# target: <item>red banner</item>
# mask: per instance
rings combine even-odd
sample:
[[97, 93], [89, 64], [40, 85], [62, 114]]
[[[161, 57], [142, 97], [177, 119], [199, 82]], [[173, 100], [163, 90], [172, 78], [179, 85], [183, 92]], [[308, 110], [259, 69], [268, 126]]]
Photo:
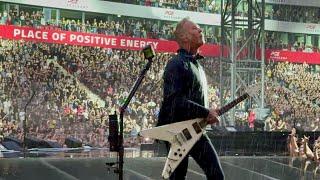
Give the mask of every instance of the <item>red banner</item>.
[[[92, 46], [107, 48], [127, 49], [134, 50], [141, 50], [145, 45], [151, 44], [157, 52], [174, 52], [178, 49], [178, 45], [175, 41], [171, 41], [155, 39], [135, 38], [128, 37], [124, 36], [109, 36], [100, 34], [86, 33], [56, 30], [43, 28], [44, 29], [37, 29], [29, 27], [11, 26], [4, 25], [0, 25], [0, 38], [13, 39], [19, 40], [22, 39], [26, 40], [50, 43], [67, 44], [71, 45]], [[266, 59], [272, 61], [285, 61], [301, 63], [305, 62], [311, 64], [320, 64], [320, 53], [310, 53], [296, 52], [273, 50], [266, 50]], [[200, 48], [200, 53], [205, 56], [216, 57], [220, 57], [220, 45], [206, 44]], [[226, 49], [224, 53], [228, 52]]]
[[[47, 29], [37, 29], [28, 27], [12, 26], [0, 25], [0, 37], [10, 39], [14, 39], [18, 40], [20, 39], [51, 43], [68, 44], [72, 45], [91, 46], [96, 46], [106, 48], [131, 49], [129, 50], [141, 50], [145, 45], [151, 44], [157, 52], [176, 52], [178, 48], [178, 44], [174, 41], [169, 41], [156, 39], [134, 38], [123, 36], [110, 36], [99, 34], [85, 33], [66, 31]], [[209, 45], [205, 44], [200, 50], [203, 55], [208, 56], [219, 56], [219, 45]]]
[[316, 64], [320, 64], [320, 53], [314, 53], [296, 52], [288, 51], [274, 50], [270, 50], [269, 48], [266, 52], [265, 56], [267, 57], [266, 59], [270, 61], [285, 61], [299, 63]]

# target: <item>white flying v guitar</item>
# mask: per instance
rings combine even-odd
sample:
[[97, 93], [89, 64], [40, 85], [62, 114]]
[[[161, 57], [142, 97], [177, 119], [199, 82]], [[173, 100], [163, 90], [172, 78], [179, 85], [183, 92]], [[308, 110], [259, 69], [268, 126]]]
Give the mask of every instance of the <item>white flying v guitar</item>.
[[[188, 153], [194, 145], [200, 138], [205, 131], [207, 124], [206, 120], [202, 118], [195, 119], [179, 122], [161, 126], [146, 130], [141, 131], [139, 134], [144, 137], [161, 140], [168, 141], [171, 145], [170, 150], [168, 154], [162, 174], [163, 179], [168, 179], [173, 172], [180, 163]], [[257, 94], [259, 86], [253, 85], [247, 89], [245, 94], [239, 97], [225, 106], [218, 110], [218, 114], [219, 116], [223, 114], [250, 96], [253, 96]]]

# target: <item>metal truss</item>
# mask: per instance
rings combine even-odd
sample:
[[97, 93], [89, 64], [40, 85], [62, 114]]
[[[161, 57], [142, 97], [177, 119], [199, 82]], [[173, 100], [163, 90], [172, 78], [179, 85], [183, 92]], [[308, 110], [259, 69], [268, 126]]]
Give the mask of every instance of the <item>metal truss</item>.
[[257, 83], [261, 89], [261, 93], [255, 98], [251, 98], [244, 102], [242, 107], [238, 106], [234, 108], [222, 118], [222, 125], [227, 126], [235, 126], [235, 116], [238, 111], [243, 111], [249, 108], [264, 108], [264, 77], [265, 61], [264, 22], [265, 0], [221, 0], [221, 34], [220, 77], [220, 101], [221, 107], [238, 96], [243, 93], [245, 88], [252, 84]]

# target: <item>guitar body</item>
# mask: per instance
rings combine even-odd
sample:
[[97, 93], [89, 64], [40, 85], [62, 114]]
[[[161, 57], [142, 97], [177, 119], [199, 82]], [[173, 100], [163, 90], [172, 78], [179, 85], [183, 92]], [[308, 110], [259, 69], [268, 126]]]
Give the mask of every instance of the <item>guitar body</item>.
[[167, 158], [165, 164], [162, 174], [163, 178], [168, 179], [180, 163], [186, 156], [194, 145], [200, 138], [205, 131], [201, 126], [200, 123], [203, 119], [201, 118], [194, 119], [161, 126], [139, 132], [141, 136], [156, 139], [167, 141], [171, 144], [170, 150]]

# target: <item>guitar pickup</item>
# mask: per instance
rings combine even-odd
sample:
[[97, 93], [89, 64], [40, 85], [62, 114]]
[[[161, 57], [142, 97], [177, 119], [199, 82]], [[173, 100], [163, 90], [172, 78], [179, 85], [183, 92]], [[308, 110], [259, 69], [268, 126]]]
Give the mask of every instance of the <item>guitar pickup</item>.
[[198, 134], [202, 132], [202, 130], [199, 124], [197, 123], [199, 122], [196, 122], [192, 124], [193, 127], [196, 133]]
[[174, 136], [174, 141], [178, 143], [179, 143], [180, 146], [182, 146], [184, 142], [188, 141], [188, 140], [192, 139], [192, 136], [187, 128], [186, 128], [182, 130], [182, 132], [175, 135]]
[[184, 136], [180, 133], [179, 133], [175, 135], [174, 136], [174, 142], [179, 144], [179, 146], [182, 146], [185, 140]]
[[187, 140], [193, 139], [192, 138], [192, 137], [188, 129], [186, 128], [182, 130], [182, 132], [184, 136], [186, 139]]

